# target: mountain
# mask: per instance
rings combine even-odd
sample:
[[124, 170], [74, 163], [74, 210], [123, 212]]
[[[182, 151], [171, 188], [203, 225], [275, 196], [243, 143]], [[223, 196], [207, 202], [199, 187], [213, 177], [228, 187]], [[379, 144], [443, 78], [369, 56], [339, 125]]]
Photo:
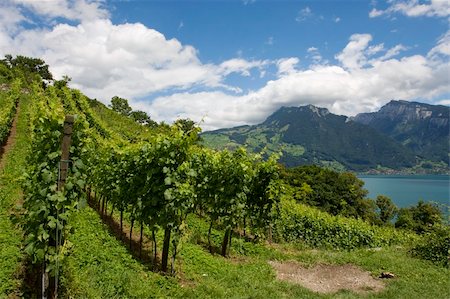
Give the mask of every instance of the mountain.
[[368, 113], [362, 113], [350, 119], [356, 122], [369, 126], [401, 143], [410, 149], [417, 155], [427, 160], [435, 162], [445, 162], [448, 166], [449, 162], [449, 152], [450, 132], [449, 125], [450, 107], [413, 102], [401, 101], [391, 101], [380, 109], [378, 112]]
[[283, 155], [280, 161], [288, 166], [293, 166], [312, 163], [339, 169], [348, 169], [358, 171], [362, 171], [380, 167], [396, 168], [410, 167], [416, 164], [416, 158], [412, 151], [389, 137], [366, 125], [350, 120], [346, 117], [333, 114], [326, 109], [310, 105], [299, 107], [283, 107], [271, 115], [262, 124], [251, 126], [244, 126], [207, 132], [202, 135], [205, 145], [218, 149], [227, 148], [234, 148], [240, 145], [244, 145], [250, 150], [258, 152], [265, 148], [268, 153], [282, 151]]

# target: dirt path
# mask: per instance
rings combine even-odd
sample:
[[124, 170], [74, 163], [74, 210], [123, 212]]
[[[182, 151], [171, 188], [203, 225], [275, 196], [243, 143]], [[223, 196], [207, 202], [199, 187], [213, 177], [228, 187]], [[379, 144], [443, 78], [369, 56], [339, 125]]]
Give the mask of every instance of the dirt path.
[[12, 125], [11, 129], [5, 144], [2, 146], [0, 146], [0, 169], [3, 169], [6, 160], [5, 158], [6, 154], [14, 145], [16, 141], [17, 127], [18, 118], [19, 114], [20, 106], [18, 105], [17, 107], [15, 116]]
[[344, 265], [331, 265], [319, 264], [313, 267], [306, 268], [295, 262], [278, 262], [272, 261], [268, 263], [276, 270], [278, 279], [301, 285], [315, 292], [326, 294], [327, 293], [335, 293], [341, 290], [349, 290], [361, 294], [365, 294], [371, 292], [378, 292], [384, 289], [384, 284], [379, 280], [371, 276], [370, 273], [350, 264]]

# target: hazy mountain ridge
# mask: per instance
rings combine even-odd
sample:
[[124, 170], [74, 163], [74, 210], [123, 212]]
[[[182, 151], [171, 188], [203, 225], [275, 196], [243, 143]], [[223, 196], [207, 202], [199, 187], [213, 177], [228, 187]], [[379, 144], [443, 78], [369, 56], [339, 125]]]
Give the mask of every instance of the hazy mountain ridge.
[[[299, 107], [282, 107], [271, 115], [262, 124], [251, 126], [244, 126], [207, 132], [202, 135], [206, 145], [215, 148], [231, 148], [241, 145], [246, 145], [250, 150], [258, 152], [265, 148], [268, 153], [283, 150], [282, 162], [288, 166], [292, 166], [312, 163], [322, 165], [359, 171], [365, 171], [381, 167], [386, 168], [398, 169], [415, 166], [418, 161], [412, 149], [407, 147], [372, 127], [347, 117], [333, 114], [326, 109], [310, 105]], [[364, 115], [359, 118], [376, 119], [371, 115]]]

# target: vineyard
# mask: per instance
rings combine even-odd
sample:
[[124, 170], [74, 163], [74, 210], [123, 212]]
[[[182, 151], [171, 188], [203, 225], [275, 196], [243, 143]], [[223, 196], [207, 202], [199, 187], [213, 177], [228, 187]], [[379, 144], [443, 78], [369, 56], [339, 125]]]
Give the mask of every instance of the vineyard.
[[[19, 103], [18, 138], [14, 149], [5, 156], [6, 163], [0, 177], [0, 230], [0, 298], [41, 298], [185, 298], [324, 298], [304, 287], [277, 280], [268, 260], [294, 260], [304, 263], [355, 263], [376, 275], [387, 267], [398, 274], [400, 278], [389, 283], [386, 291], [369, 295], [378, 298], [401, 298], [406, 297], [445, 298], [448, 269], [410, 256], [407, 251], [422, 238], [413, 232], [372, 225], [363, 220], [332, 215], [290, 199], [281, 180], [277, 155], [251, 154], [242, 149], [234, 151], [215, 151], [200, 145], [198, 127], [186, 130], [176, 125], [150, 129], [120, 115], [59, 81], [52, 85], [44, 86], [39, 82], [24, 84], [16, 80], [0, 93], [0, 142], [5, 142]], [[410, 275], [410, 271], [422, 271], [420, 275]], [[348, 298], [359, 296], [346, 291]]]

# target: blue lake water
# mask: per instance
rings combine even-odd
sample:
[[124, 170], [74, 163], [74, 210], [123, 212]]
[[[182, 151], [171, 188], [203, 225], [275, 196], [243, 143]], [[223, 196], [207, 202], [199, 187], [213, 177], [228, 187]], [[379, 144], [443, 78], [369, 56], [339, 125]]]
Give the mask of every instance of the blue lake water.
[[377, 195], [385, 195], [391, 198], [394, 203], [399, 207], [406, 207], [414, 205], [421, 199], [425, 201], [432, 201], [443, 204], [450, 205], [450, 176], [446, 175], [411, 175], [407, 176], [403, 175], [361, 175], [357, 177], [365, 182], [364, 188], [366, 188], [369, 192], [368, 198], [375, 199]]

